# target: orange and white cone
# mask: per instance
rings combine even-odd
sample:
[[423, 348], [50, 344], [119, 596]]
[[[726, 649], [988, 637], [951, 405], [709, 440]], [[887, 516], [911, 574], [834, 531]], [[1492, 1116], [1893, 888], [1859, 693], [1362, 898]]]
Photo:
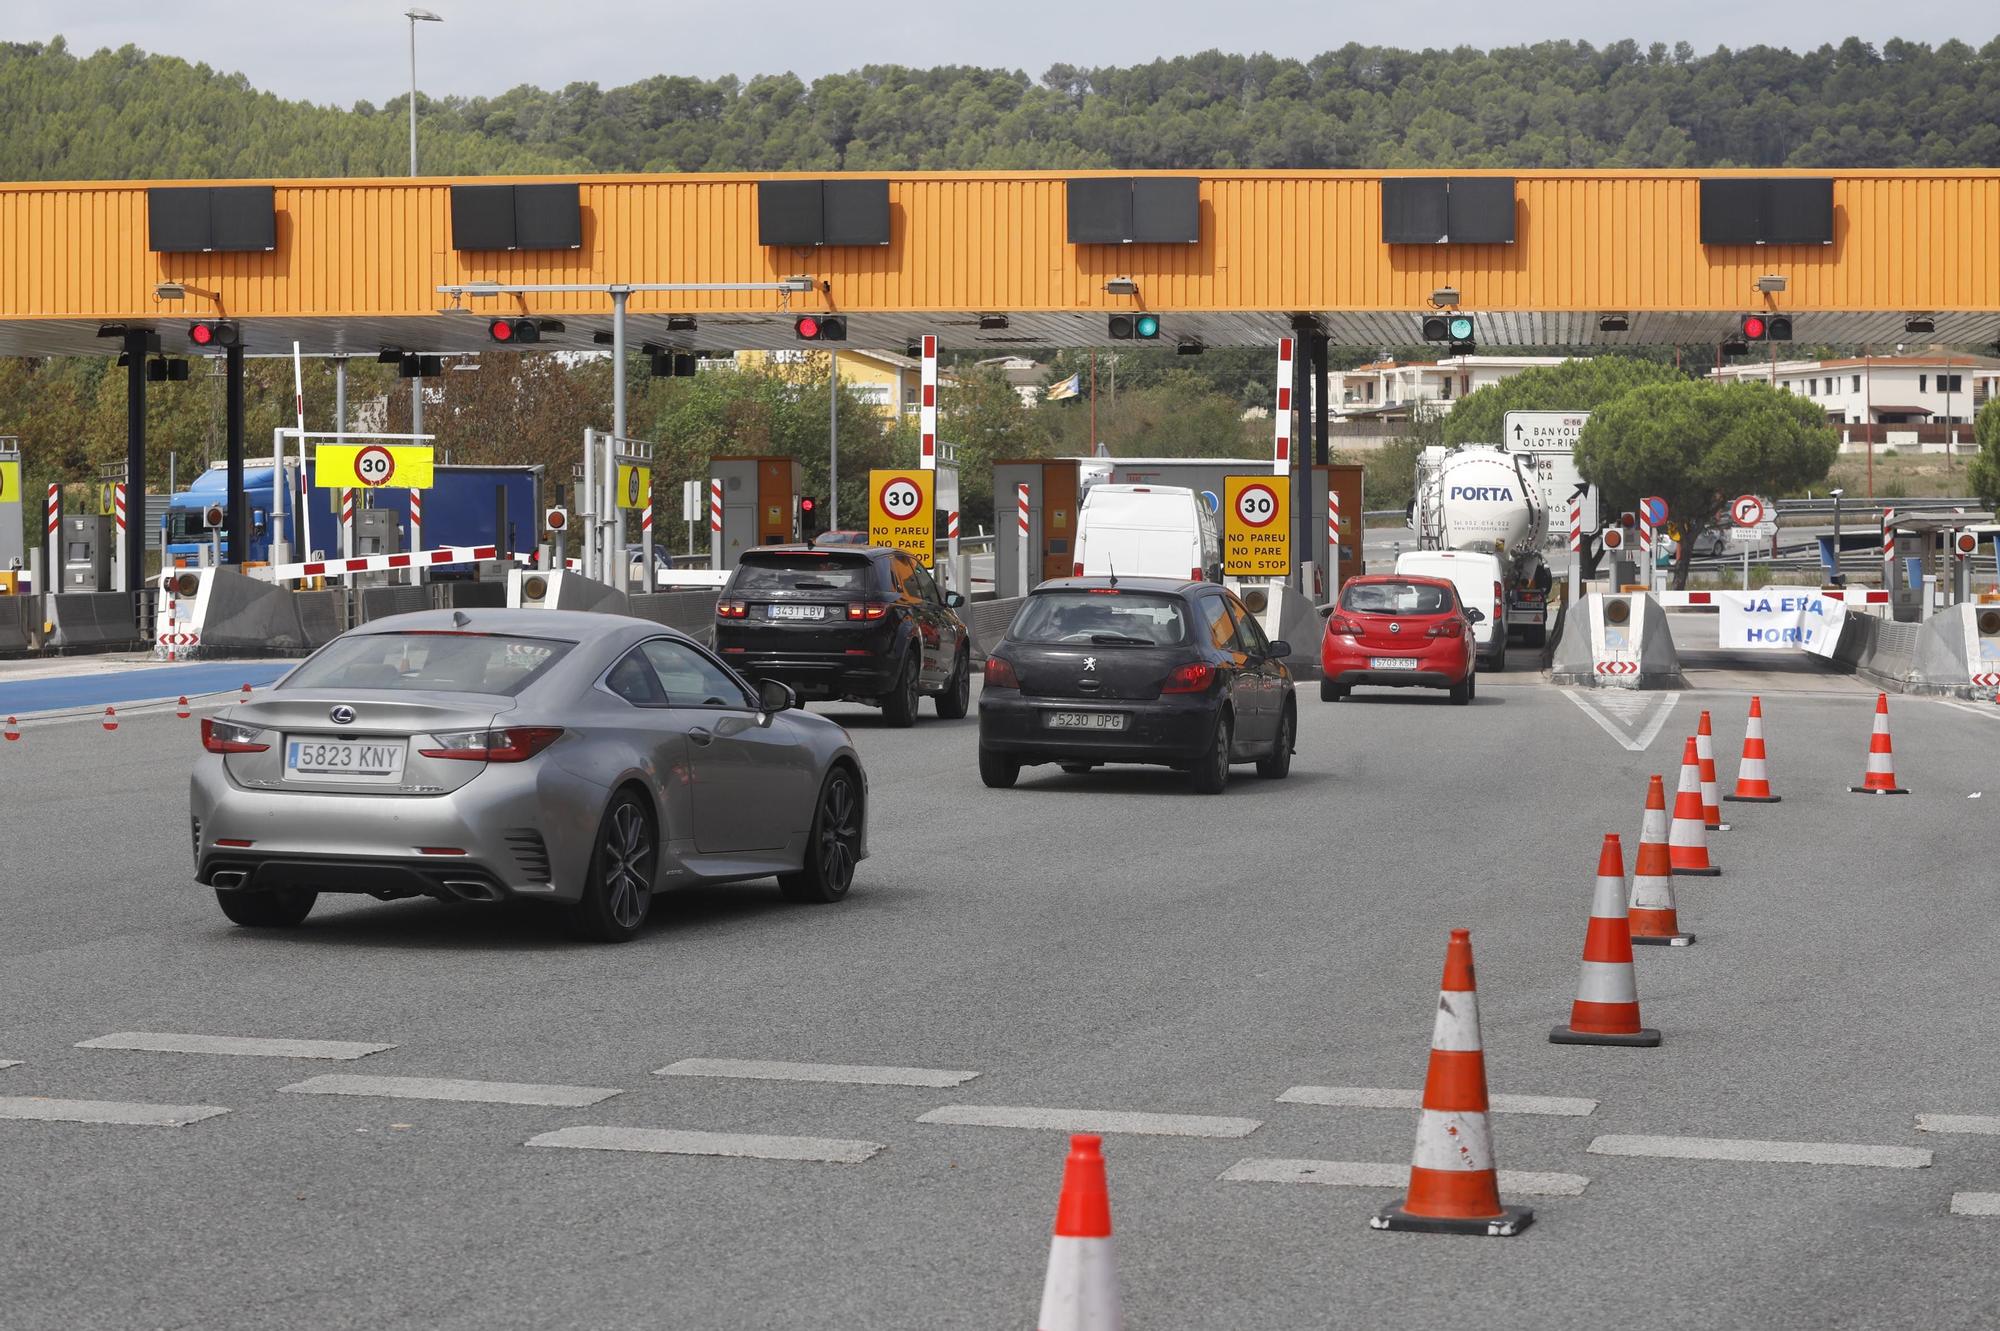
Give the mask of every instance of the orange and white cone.
[[1908, 790], [1897, 785], [1894, 772], [1886, 693], [1879, 693], [1875, 713], [1866, 770], [1863, 784], [1850, 787], [1853, 793], [1906, 794]]
[[1569, 1024], [1552, 1029], [1549, 1039], [1556, 1043], [1652, 1047], [1661, 1044], [1660, 1031], [1642, 1027], [1634, 970], [1621, 843], [1616, 833], [1604, 837], [1583, 955], [1581, 977]]
[[1732, 802], [1780, 803], [1782, 798], [1772, 793], [1768, 779], [1760, 696], [1752, 696], [1736, 790], [1722, 798]]
[[1729, 830], [1729, 825], [1721, 821], [1718, 797], [1718, 780], [1713, 748], [1713, 739], [1710, 713], [1705, 710], [1700, 713], [1696, 737], [1701, 799], [1705, 828], [1709, 831]]
[[5, 741], [11, 742], [18, 741], [20, 737], [17, 719], [14, 715], [10, 715], [5, 718], [4, 730], [0, 730], [0, 735], [4, 735]]
[[1653, 775], [1650, 779], [1629, 896], [1629, 921], [1631, 942], [1637, 944], [1684, 946], [1695, 942], [1695, 935], [1680, 932], [1673, 887], [1663, 783], [1661, 776]]
[[1111, 1221], [1101, 1137], [1089, 1133], [1071, 1136], [1037, 1326], [1040, 1331], [1120, 1331], [1122, 1317], [1111, 1242]]
[[188, 719], [190, 712], [188, 701], [185, 695], [180, 695], [177, 700], [175, 714], [178, 719]]
[[113, 706], [107, 706], [101, 722], [103, 729], [107, 732], [112, 732], [118, 729], [119, 723]]
[[1697, 742], [1696, 737], [1688, 736], [1685, 742], [1678, 788], [1669, 833], [1669, 860], [1675, 875], [1716, 876], [1721, 872], [1709, 859], [1706, 841], [1706, 823], [1702, 809]]
[[1384, 1210], [1370, 1219], [1376, 1230], [1506, 1236], [1517, 1234], [1533, 1221], [1532, 1209], [1502, 1205], [1488, 1119], [1489, 1108], [1469, 929], [1451, 930], [1405, 1203]]

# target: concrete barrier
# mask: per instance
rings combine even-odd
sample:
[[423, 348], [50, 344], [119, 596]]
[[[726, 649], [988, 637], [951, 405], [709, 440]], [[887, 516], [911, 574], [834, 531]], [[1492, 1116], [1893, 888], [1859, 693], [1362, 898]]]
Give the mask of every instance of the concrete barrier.
[[712, 644], [717, 596], [713, 590], [691, 590], [628, 594], [625, 613], [635, 618], [645, 619], [685, 633], [706, 644]]
[[315, 649], [336, 637], [343, 631], [347, 591], [336, 588], [314, 591], [293, 593], [303, 637], [307, 646]]
[[59, 650], [80, 647], [103, 646], [130, 646], [140, 639], [133, 596], [122, 592], [57, 594], [47, 599], [49, 621], [53, 626], [48, 644]]
[[1252, 585], [1238, 587], [1238, 594], [1257, 619], [1267, 638], [1273, 641], [1283, 640], [1294, 649], [1286, 662], [1296, 680], [1317, 680], [1322, 677], [1319, 650], [1325, 623], [1314, 600], [1286, 584]]
[[509, 572], [507, 603], [510, 608], [531, 608], [626, 613], [627, 594], [609, 585], [566, 571], [541, 572], [516, 568]]
[[0, 652], [24, 652], [31, 649], [35, 642], [34, 608], [38, 603], [37, 598], [23, 595], [0, 596]]
[[1012, 597], [979, 601], [960, 608], [958, 614], [967, 627], [971, 641], [972, 659], [983, 663], [992, 646], [998, 642], [1020, 609], [1025, 597]]
[[430, 587], [419, 585], [371, 587], [361, 589], [358, 622], [365, 623], [393, 615], [425, 611], [434, 607]]
[[302, 624], [299, 604], [293, 592], [272, 583], [249, 577], [229, 566], [202, 570], [202, 585], [196, 600], [196, 611], [190, 619], [199, 642], [179, 649], [181, 657], [231, 654], [305, 651], [311, 644]]
[[1551, 655], [1550, 679], [1553, 683], [1576, 686], [1639, 689], [1664, 689], [1684, 687], [1680, 662], [1665, 612], [1651, 596], [1641, 593], [1608, 595], [1590, 591], [1565, 614], [1562, 633]]
[[1904, 623], [1872, 617], [1850, 616], [1836, 659], [1851, 665], [1863, 677], [1885, 689], [1908, 693], [1991, 699], [2000, 694], [2000, 605], [1963, 604], [1941, 609], [1921, 623]]
[[508, 586], [504, 577], [476, 581], [460, 581], [440, 582], [433, 585], [441, 600], [442, 608], [465, 609], [480, 608], [499, 609], [508, 605]]

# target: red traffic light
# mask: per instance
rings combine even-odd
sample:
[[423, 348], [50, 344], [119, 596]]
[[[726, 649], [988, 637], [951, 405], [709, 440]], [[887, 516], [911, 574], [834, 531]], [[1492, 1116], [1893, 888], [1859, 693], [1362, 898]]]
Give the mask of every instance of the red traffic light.
[[801, 498], [800, 504], [802, 513], [811, 514], [816, 510], [816, 500], [810, 497]]
[[1765, 340], [1768, 330], [1766, 319], [1760, 315], [1743, 315], [1740, 324], [1741, 332], [1746, 339], [1753, 342]]
[[221, 321], [196, 322], [189, 327], [188, 334], [191, 343], [198, 348], [235, 346], [240, 342], [240, 332], [235, 324]]
[[808, 315], [799, 317], [795, 324], [795, 331], [798, 337], [805, 340], [816, 340], [820, 333], [820, 321], [816, 317]]
[[541, 325], [534, 319], [494, 319], [489, 321], [488, 331], [491, 341], [504, 344], [529, 344], [540, 342]]
[[1970, 532], [1962, 532], [1955, 537], [1955, 548], [1958, 555], [1962, 558], [1973, 556], [1977, 554], [1979, 542], [1977, 535]]
[[815, 341], [844, 341], [847, 336], [847, 323], [845, 317], [831, 316], [801, 315], [795, 321], [795, 335], [802, 340]]
[[513, 326], [510, 320], [494, 320], [489, 323], [489, 337], [496, 342], [504, 342], [511, 341], [513, 337]]

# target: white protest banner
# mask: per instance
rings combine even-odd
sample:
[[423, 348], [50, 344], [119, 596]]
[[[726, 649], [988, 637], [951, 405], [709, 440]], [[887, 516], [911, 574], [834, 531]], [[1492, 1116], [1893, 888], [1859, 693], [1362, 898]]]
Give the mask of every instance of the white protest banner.
[[1750, 592], [1720, 591], [1711, 594], [1719, 609], [1720, 648], [1727, 650], [1802, 650], [1831, 659], [1837, 646], [1846, 614], [1845, 602], [1828, 598], [1813, 588], [1771, 587]]

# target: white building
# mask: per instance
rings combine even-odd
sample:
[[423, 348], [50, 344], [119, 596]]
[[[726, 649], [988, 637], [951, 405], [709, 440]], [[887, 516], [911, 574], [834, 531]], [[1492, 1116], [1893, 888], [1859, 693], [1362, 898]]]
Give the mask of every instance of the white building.
[[1710, 372], [1717, 380], [1763, 382], [1814, 401], [1834, 425], [1944, 426], [1966, 424], [1985, 402], [2000, 392], [2000, 358], [1926, 353], [1910, 355], [1731, 365]]
[[1446, 413], [1462, 396], [1527, 369], [1561, 364], [1565, 357], [1474, 355], [1447, 357], [1435, 362], [1380, 361], [1329, 375], [1329, 392], [1335, 421], [1407, 421], [1413, 414]]

